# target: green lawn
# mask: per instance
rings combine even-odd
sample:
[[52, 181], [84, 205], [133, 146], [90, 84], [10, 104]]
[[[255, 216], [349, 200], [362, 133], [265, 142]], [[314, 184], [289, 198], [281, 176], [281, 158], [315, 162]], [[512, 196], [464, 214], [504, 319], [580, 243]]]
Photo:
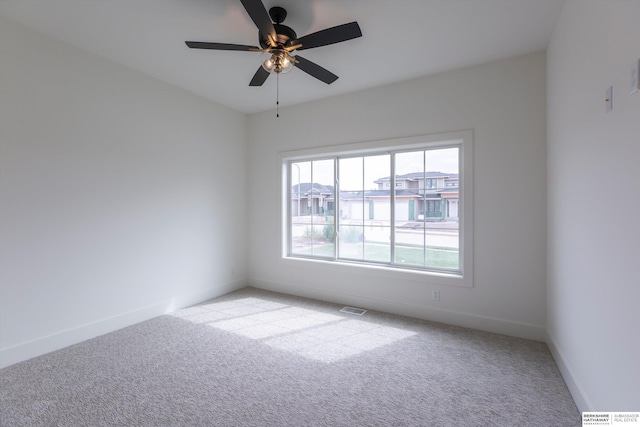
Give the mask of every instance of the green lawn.
[[[424, 267], [451, 269], [459, 269], [459, 255], [457, 250], [449, 248], [427, 247], [425, 251], [420, 247], [404, 245], [396, 245], [395, 256], [396, 254], [395, 264], [411, 266]], [[340, 254], [342, 258], [379, 262], [390, 262], [390, 246], [382, 244], [366, 242], [364, 245], [361, 243], [352, 243], [342, 244]], [[295, 253], [303, 255], [308, 255], [334, 257], [334, 243], [322, 243], [313, 247], [313, 253], [310, 247]]]

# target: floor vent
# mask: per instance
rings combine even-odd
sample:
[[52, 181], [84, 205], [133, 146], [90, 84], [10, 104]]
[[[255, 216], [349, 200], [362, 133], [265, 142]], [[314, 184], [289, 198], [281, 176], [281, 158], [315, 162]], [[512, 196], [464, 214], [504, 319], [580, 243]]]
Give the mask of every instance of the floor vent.
[[361, 309], [359, 308], [349, 307], [348, 306], [343, 308], [339, 311], [341, 312], [360, 316], [364, 314], [368, 310]]

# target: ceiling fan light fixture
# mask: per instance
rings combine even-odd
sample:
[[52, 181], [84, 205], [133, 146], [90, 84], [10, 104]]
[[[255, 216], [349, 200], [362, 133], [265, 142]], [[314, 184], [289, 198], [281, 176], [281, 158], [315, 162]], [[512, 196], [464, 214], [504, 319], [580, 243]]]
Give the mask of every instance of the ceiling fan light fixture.
[[262, 65], [264, 69], [270, 73], [274, 73], [278, 74], [283, 73], [287, 73], [292, 70], [295, 64], [295, 60], [285, 51], [281, 50], [276, 50], [269, 54], [269, 56], [263, 61]]
[[287, 73], [292, 70], [295, 64], [295, 60], [292, 57], [285, 53], [283, 56], [281, 73]]
[[268, 54], [266, 58], [266, 59], [263, 60], [262, 65], [263, 68], [270, 73], [274, 73], [273, 72], [275, 68], [275, 61], [272, 54]]

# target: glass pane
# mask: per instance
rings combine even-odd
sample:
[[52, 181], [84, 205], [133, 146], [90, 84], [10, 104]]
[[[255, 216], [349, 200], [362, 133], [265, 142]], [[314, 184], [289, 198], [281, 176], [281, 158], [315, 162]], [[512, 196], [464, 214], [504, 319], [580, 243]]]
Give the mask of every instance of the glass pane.
[[385, 155], [369, 156], [364, 158], [364, 179], [365, 189], [370, 190], [389, 190], [388, 184], [386, 188], [384, 183], [389, 181], [390, 171], [390, 155], [386, 154]]
[[[362, 233], [359, 231], [364, 224], [365, 219], [368, 215], [368, 207], [365, 202], [363, 175], [363, 157], [356, 157], [354, 158], [344, 158], [339, 160], [339, 174], [340, 186], [339, 215], [341, 235], [340, 256], [347, 254], [351, 257], [362, 258], [362, 251], [356, 254], [352, 245], [358, 240], [353, 237]], [[355, 228], [346, 226], [359, 226]]]
[[459, 178], [458, 147], [447, 148], [399, 153], [395, 156], [396, 182], [395, 224], [396, 228], [395, 239], [396, 245], [394, 262], [407, 265], [443, 269], [459, 269], [459, 234], [458, 213], [459, 193], [458, 184]]
[[360, 260], [364, 260], [364, 227], [360, 225], [345, 225], [341, 224], [339, 228], [339, 254], [340, 258], [346, 258]]
[[311, 241], [310, 224], [307, 209], [306, 195], [311, 187], [311, 162], [295, 162], [290, 164], [291, 190], [290, 200], [291, 242], [291, 252], [296, 254], [311, 255], [312, 239]]
[[373, 224], [364, 228], [364, 260], [368, 261], [389, 263], [391, 254], [390, 247], [390, 227], [376, 224]]
[[311, 185], [311, 162], [300, 162], [296, 163], [291, 163], [290, 171], [291, 181], [291, 215], [295, 223], [299, 216], [307, 215], [306, 208], [306, 194], [309, 190]]
[[340, 159], [340, 231], [340, 246], [339, 257], [345, 258], [381, 262], [390, 262], [390, 190], [384, 188], [384, 180], [389, 181], [390, 155], [380, 155]]
[[430, 175], [431, 181], [427, 180], [424, 192], [427, 196], [425, 208], [426, 267], [449, 269], [460, 269], [459, 245], [459, 147], [453, 147], [426, 151], [425, 156], [426, 174]]
[[[424, 170], [424, 150], [397, 153], [395, 157], [395, 163], [396, 181], [400, 181], [408, 179], [416, 181], [415, 180], [421, 177], [421, 174]], [[415, 182], [414, 187], [417, 187], [417, 182]], [[399, 187], [405, 188], [403, 185]]]
[[395, 211], [395, 223], [396, 227], [406, 227], [410, 228], [415, 224], [408, 224], [408, 222], [417, 220], [421, 213], [420, 197], [422, 184], [424, 175], [424, 150], [419, 151], [405, 152], [396, 154], [395, 159], [395, 203], [394, 207]]
[[420, 267], [424, 266], [424, 231], [423, 224], [419, 219], [422, 212], [421, 197], [424, 178], [424, 150], [397, 153], [395, 157], [395, 182], [396, 194], [394, 207], [395, 211], [395, 258], [394, 262], [403, 265], [416, 266]]
[[425, 264], [424, 257], [424, 244], [425, 240], [423, 224], [419, 223], [413, 224], [406, 224], [402, 226], [397, 226], [395, 230], [395, 262], [399, 264], [423, 267]]
[[327, 160], [312, 161], [312, 178], [314, 183], [319, 185], [328, 187], [333, 188], [334, 178], [334, 159], [325, 159]]
[[[390, 243], [391, 231], [391, 204], [390, 202], [391, 190], [372, 190], [367, 193], [369, 193], [369, 215], [364, 232], [365, 250], [364, 257], [366, 261], [383, 262], [389, 263], [391, 259]], [[381, 175], [382, 176], [389, 177], [389, 175]]]
[[385, 183], [388, 188], [390, 173], [390, 155], [381, 155], [377, 156], [364, 157], [364, 168], [366, 197], [369, 203], [368, 216], [366, 219], [370, 221], [369, 225], [374, 226], [390, 226], [391, 211], [390, 200], [391, 190], [385, 187]]
[[320, 224], [313, 224], [311, 227], [313, 231], [313, 240], [312, 253], [314, 256], [327, 257], [333, 258], [335, 253], [334, 236], [334, 230], [333, 221], [328, 221]]
[[307, 210], [311, 218], [312, 254], [316, 256], [334, 257], [333, 222], [333, 213], [329, 213], [329, 208], [334, 200], [334, 159], [324, 160], [312, 161], [312, 185], [310, 190], [307, 195]]
[[364, 187], [363, 176], [363, 157], [356, 157], [354, 158], [341, 158], [339, 161], [339, 170], [340, 174], [339, 178], [341, 191], [362, 191]]
[[291, 163], [290, 173], [292, 186], [290, 203], [291, 221], [291, 252], [295, 254], [334, 257], [334, 249], [333, 215], [332, 210], [335, 203], [333, 193], [334, 171], [334, 163], [333, 159]]

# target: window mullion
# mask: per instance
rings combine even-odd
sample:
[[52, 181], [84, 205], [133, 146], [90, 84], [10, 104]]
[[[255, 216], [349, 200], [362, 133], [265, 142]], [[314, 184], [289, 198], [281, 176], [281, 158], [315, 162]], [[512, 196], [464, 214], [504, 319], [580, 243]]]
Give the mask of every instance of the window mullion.
[[362, 192], [362, 226], [361, 230], [362, 234], [362, 259], [365, 260], [365, 235], [364, 237], [366, 216], [365, 217], [366, 209], [365, 204], [366, 200], [365, 193], [365, 155], [362, 158], [362, 188], [361, 186]]
[[[293, 243], [292, 245], [293, 235], [292, 213], [291, 202], [293, 193], [292, 182], [293, 184], [292, 176], [293, 162], [289, 161], [287, 165], [287, 198], [288, 202], [286, 204], [287, 226], [287, 246], [286, 251], [287, 255], [291, 255], [292, 251]], [[296, 191], [299, 192], [299, 187]]]
[[464, 152], [465, 148], [461, 145], [458, 145], [458, 160], [459, 164], [458, 169], [458, 222], [459, 226], [458, 241], [458, 254], [459, 266], [461, 273], [463, 270], [465, 253], [463, 240], [465, 235], [466, 219], [464, 214], [465, 210], [464, 206], [465, 204], [465, 185], [466, 181], [465, 172], [466, 168], [464, 164]]
[[307, 199], [308, 209], [310, 217], [310, 230], [311, 248], [311, 252], [312, 256], [315, 255], [315, 250], [314, 227], [313, 202], [314, 176], [314, 161], [311, 161], [310, 166], [310, 174], [311, 180], [310, 186], [309, 195]]
[[391, 151], [390, 156], [390, 222], [390, 261], [389, 259], [390, 264], [395, 264], [395, 252], [396, 246], [395, 241], [396, 237], [395, 228], [395, 164], [395, 153]]
[[426, 155], [427, 151], [425, 150], [423, 153], [423, 181], [424, 185], [423, 192], [423, 207], [424, 211], [423, 218], [424, 222], [423, 223], [423, 267], [426, 267], [427, 263], [427, 219], [428, 211], [426, 197], [427, 188], [426, 167], [427, 167], [426, 160]]
[[334, 212], [333, 216], [334, 228], [333, 232], [334, 248], [334, 260], [337, 260], [339, 257], [339, 217], [338, 213], [340, 208], [340, 180], [339, 161], [339, 157], [334, 157]]

